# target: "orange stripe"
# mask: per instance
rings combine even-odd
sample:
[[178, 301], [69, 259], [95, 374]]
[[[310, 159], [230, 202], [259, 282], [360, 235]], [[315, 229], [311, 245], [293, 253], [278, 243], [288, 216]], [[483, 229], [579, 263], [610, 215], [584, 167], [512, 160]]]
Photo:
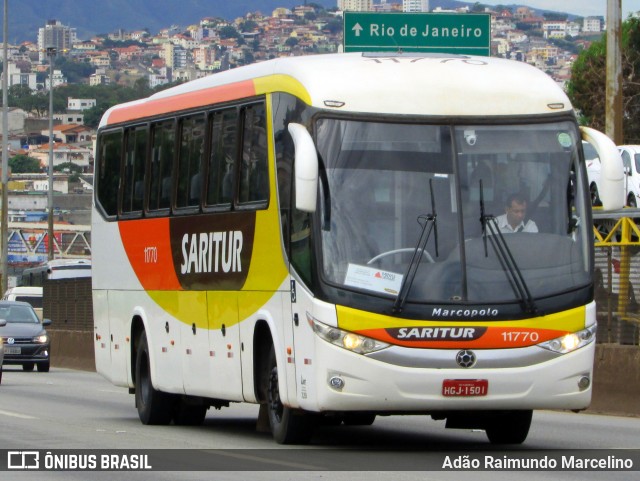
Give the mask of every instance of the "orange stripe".
[[513, 327], [489, 327], [485, 333], [478, 339], [472, 340], [413, 340], [395, 339], [384, 329], [359, 330], [358, 334], [392, 344], [408, 347], [419, 348], [452, 349], [493, 349], [516, 348], [531, 346], [566, 335], [569, 331]]
[[252, 79], [223, 86], [204, 89], [159, 99], [148, 100], [139, 104], [118, 108], [111, 112], [107, 121], [108, 125], [116, 123], [134, 120], [211, 104], [249, 97], [256, 95], [255, 85]]
[[180, 284], [177, 278], [174, 267], [170, 239], [170, 225], [169, 218], [159, 218], [125, 222], [119, 222], [119, 228], [122, 241], [130, 263], [136, 274], [144, 290], [181, 290]]

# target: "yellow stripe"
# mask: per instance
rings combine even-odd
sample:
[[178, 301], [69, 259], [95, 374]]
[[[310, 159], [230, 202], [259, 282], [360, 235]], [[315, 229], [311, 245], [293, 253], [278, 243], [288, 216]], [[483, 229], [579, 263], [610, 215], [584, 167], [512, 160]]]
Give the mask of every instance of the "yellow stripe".
[[297, 80], [289, 75], [277, 74], [254, 79], [254, 83], [257, 95], [276, 92], [285, 92], [293, 95], [297, 97], [308, 105], [311, 105], [311, 98], [305, 87]]
[[395, 328], [411, 326], [420, 327], [431, 327], [455, 324], [457, 326], [476, 326], [509, 327], [549, 329], [575, 332], [585, 328], [586, 308], [583, 306], [565, 311], [544, 316], [520, 320], [492, 321], [488, 319], [472, 321], [461, 321], [445, 318], [434, 320], [418, 320], [399, 318], [378, 314], [370, 313], [342, 306], [337, 306], [338, 326], [348, 331], [355, 331], [371, 329]]

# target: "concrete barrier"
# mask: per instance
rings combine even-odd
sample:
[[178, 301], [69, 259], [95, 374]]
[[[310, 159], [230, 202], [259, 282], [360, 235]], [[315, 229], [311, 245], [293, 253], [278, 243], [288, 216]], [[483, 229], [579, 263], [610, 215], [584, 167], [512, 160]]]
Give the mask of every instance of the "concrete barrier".
[[[596, 356], [594, 372], [592, 405], [587, 412], [626, 416], [640, 416], [640, 347], [611, 344], [598, 344], [596, 348]], [[94, 342], [92, 332], [80, 331], [50, 330], [51, 342], [51, 361], [53, 366], [84, 370], [95, 371]]]
[[51, 365], [55, 367], [62, 367], [90, 371], [96, 371], [95, 362], [93, 333], [89, 331], [61, 330], [50, 329], [48, 333], [51, 339]]
[[640, 416], [640, 347], [614, 344], [598, 344], [596, 348], [596, 356], [594, 370], [594, 381], [592, 402], [588, 412], [627, 416]]

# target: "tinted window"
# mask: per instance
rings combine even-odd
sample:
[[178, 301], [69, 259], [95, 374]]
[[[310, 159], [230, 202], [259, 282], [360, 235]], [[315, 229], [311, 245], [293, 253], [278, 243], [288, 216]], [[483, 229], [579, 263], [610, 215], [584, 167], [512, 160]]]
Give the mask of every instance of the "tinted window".
[[149, 210], [165, 209], [170, 207], [172, 182], [171, 180], [172, 166], [175, 150], [175, 133], [173, 121], [167, 121], [158, 124], [152, 125], [151, 130], [153, 139], [151, 155], [150, 174]]
[[123, 199], [122, 204], [122, 212], [139, 212], [143, 210], [144, 188], [144, 180], [146, 156], [148, 131], [146, 127], [139, 127], [134, 129], [128, 129], [126, 135], [127, 143], [124, 170]]
[[240, 166], [239, 203], [266, 201], [268, 197], [268, 170], [266, 124], [264, 104], [256, 104], [243, 109], [244, 122], [243, 129], [242, 157]]
[[123, 135], [122, 131], [115, 131], [102, 134], [100, 138], [97, 167], [97, 198], [98, 202], [104, 211], [106, 215], [113, 216], [117, 215], [117, 203], [120, 173], [120, 165], [122, 154], [122, 139]]
[[211, 117], [211, 152], [209, 162], [207, 198], [207, 205], [230, 205], [233, 199], [234, 181], [234, 162], [237, 150], [237, 109], [233, 108], [214, 112]]
[[204, 115], [196, 115], [198, 116], [183, 118], [180, 122], [181, 126], [177, 192], [176, 205], [178, 207], [199, 206], [203, 182], [201, 172], [201, 168], [203, 155], [205, 135], [205, 119]]

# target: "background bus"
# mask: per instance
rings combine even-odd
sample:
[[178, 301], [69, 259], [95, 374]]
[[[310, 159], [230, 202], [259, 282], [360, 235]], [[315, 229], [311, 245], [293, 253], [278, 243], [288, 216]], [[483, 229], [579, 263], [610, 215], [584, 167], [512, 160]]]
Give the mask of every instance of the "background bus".
[[55, 259], [34, 267], [24, 269], [21, 275], [20, 282], [20, 286], [36, 286], [43, 287], [45, 279], [58, 279], [82, 277], [91, 277], [91, 261], [87, 259]]
[[[603, 164], [602, 202], [605, 208], [621, 208], [622, 165], [614, 144], [600, 132], [578, 127], [569, 99], [549, 76], [527, 64], [500, 59], [442, 55], [341, 54], [278, 59], [212, 75], [109, 110], [102, 119], [97, 140], [94, 207], [92, 217], [93, 293], [96, 368], [109, 381], [132, 391], [143, 424], [200, 424], [210, 406], [218, 408], [233, 402], [258, 403], [276, 442], [308, 442], [322, 416], [349, 424], [371, 424], [378, 414], [428, 414], [452, 428], [483, 428], [492, 443], [522, 443], [527, 437], [534, 409], [585, 409], [590, 403], [596, 326], [593, 293], [593, 234], [582, 138], [592, 142]], [[537, 222], [538, 232], [502, 235], [499, 230], [506, 200], [516, 193], [526, 199], [527, 214]]]

